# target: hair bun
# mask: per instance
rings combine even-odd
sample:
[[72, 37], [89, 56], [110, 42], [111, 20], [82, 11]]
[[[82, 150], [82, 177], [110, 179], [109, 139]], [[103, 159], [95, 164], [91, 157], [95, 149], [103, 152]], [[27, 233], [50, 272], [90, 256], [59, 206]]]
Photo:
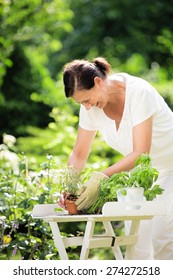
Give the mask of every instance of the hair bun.
[[111, 69], [111, 66], [110, 65], [105, 58], [99, 57], [98, 57], [94, 59], [93, 58], [92, 62], [102, 73], [104, 76], [105, 76], [110, 73]]

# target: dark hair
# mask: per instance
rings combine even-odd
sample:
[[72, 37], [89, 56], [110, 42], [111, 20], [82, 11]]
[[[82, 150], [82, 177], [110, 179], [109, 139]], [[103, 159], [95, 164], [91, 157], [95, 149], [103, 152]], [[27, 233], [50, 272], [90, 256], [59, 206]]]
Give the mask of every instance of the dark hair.
[[111, 70], [111, 67], [109, 63], [104, 58], [100, 57], [94, 59], [90, 62], [86, 60], [74, 60], [66, 65], [65, 65], [63, 74], [63, 78], [65, 93], [66, 97], [70, 97], [73, 96], [74, 92], [77, 90], [87, 89], [91, 89], [94, 85], [94, 79], [95, 77], [99, 77], [103, 79], [105, 79]]

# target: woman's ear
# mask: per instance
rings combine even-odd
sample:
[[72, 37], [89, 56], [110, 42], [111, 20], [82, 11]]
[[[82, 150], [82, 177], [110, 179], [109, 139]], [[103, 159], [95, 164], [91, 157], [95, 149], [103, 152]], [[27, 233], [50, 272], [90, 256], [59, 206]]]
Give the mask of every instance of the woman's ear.
[[94, 81], [95, 85], [102, 86], [104, 82], [103, 81], [101, 78], [96, 76], [94, 79]]

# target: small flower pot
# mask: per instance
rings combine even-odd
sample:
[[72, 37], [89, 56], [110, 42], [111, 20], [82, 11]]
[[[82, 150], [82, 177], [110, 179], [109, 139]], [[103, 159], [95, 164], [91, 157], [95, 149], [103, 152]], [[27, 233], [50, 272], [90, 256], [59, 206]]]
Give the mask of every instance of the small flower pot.
[[79, 214], [79, 210], [78, 212], [77, 207], [75, 203], [75, 202], [77, 199], [78, 198], [73, 196], [69, 196], [65, 201], [65, 206], [67, 210], [70, 215], [75, 215]]

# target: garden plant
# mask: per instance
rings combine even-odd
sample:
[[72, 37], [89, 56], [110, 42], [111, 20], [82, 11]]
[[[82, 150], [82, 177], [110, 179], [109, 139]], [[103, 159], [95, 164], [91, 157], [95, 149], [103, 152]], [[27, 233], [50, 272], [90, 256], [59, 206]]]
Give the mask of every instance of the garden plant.
[[154, 199], [157, 195], [161, 195], [164, 190], [161, 186], [155, 183], [158, 177], [159, 173], [157, 169], [152, 166], [151, 157], [147, 154], [142, 154], [137, 160], [134, 168], [129, 172], [123, 172], [117, 173], [113, 175], [109, 178], [101, 182], [100, 187], [100, 192], [98, 197], [91, 207], [87, 211], [87, 213], [101, 213], [102, 207], [106, 202], [113, 201], [117, 200], [117, 194], [118, 190], [122, 190], [122, 194], [125, 196], [127, 194], [126, 191], [127, 188], [144, 188], [144, 197], [150, 201]]

